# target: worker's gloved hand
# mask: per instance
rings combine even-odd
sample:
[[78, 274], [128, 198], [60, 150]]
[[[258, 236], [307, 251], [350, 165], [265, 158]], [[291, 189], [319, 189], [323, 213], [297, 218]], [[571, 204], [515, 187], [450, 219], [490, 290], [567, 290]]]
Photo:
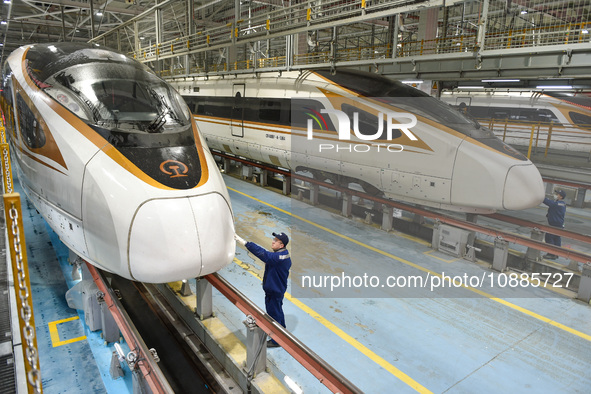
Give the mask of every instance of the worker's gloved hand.
[[247, 241], [246, 241], [242, 238], [236, 234], [235, 233], [234, 237], [236, 241], [244, 246], [246, 245]]

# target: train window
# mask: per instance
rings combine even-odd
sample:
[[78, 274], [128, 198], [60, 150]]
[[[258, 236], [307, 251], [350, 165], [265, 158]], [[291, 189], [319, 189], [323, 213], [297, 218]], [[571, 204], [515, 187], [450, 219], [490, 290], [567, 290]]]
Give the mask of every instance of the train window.
[[27, 104], [24, 98], [17, 92], [16, 99], [19, 127], [24, 143], [31, 149], [35, 149], [43, 147], [46, 142], [46, 137], [42, 126], [36, 118], [34, 113]]
[[215, 97], [210, 97], [205, 101], [199, 102], [195, 104], [197, 108], [196, 108], [195, 112], [200, 115], [223, 118], [230, 118], [231, 116], [232, 104], [234, 100], [233, 98]]
[[[378, 130], [378, 116], [368, 112], [347, 104], [342, 104], [341, 109], [344, 112], [349, 116], [352, 129], [354, 126], [354, 114], [357, 113], [358, 115], [357, 125], [359, 133], [363, 135], [370, 136], [375, 135]], [[382, 134], [378, 137], [374, 139], [378, 140], [387, 140], [387, 121], [382, 117]], [[401, 131], [395, 128], [392, 132], [392, 139], [396, 139], [402, 135]]]
[[197, 114], [198, 108], [198, 97], [187, 96], [183, 96], [183, 98], [188, 106], [191, 112], [195, 114]]
[[281, 119], [281, 102], [276, 100], [272, 100], [261, 99], [259, 102], [258, 116], [259, 120], [268, 122], [273, 123], [279, 123]]
[[518, 114], [513, 118], [517, 120], [530, 121], [536, 121], [537, 119], [537, 110], [535, 109], [524, 109], [526, 110], [521, 109], [523, 110], [519, 110]]
[[511, 110], [508, 108], [496, 107], [492, 107], [488, 109], [488, 115], [487, 117], [485, 113], [481, 116], [476, 116], [485, 118], [486, 117], [496, 119], [511, 119]]
[[570, 111], [569, 115], [573, 123], [577, 125], [578, 127], [582, 127], [587, 129], [591, 129], [591, 116], [587, 115], [578, 112]]
[[558, 123], [560, 122], [553, 112], [551, 110], [545, 109], [538, 109], [538, 120], [544, 122], [553, 122]]

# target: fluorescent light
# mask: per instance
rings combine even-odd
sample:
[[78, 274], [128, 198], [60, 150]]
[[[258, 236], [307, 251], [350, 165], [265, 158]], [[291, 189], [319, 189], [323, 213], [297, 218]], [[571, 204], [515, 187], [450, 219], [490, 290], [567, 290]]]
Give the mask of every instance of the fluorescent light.
[[522, 10], [521, 13], [523, 15], [529, 13], [525, 10]]
[[408, 84], [419, 84], [425, 82], [422, 80], [402, 80], [399, 82], [403, 83]]
[[5, 25], [7, 24], [7, 21], [2, 20], [0, 23], [0, 24]]
[[94, 14], [97, 16], [101, 16], [104, 14], [100, 11], [98, 11]]
[[483, 82], [520, 82], [520, 79], [484, 79], [480, 81]]
[[536, 86], [536, 89], [561, 89], [568, 90], [573, 88], [572, 86], [566, 85], [540, 85]]
[[590, 32], [586, 29], [583, 29], [582, 32], [582, 34], [587, 34]]
[[458, 86], [458, 89], [484, 89], [484, 87], [482, 86]]

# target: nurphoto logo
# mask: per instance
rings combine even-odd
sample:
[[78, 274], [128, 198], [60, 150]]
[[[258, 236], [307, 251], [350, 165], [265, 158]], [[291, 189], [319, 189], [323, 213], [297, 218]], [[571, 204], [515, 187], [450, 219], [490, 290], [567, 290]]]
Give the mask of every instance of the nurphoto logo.
[[[366, 129], [361, 133], [359, 125], [359, 113], [354, 111], [353, 115], [352, 124], [349, 116], [343, 111], [331, 109], [322, 109], [318, 112], [310, 108], [305, 108], [312, 112], [305, 112], [309, 117], [307, 120], [307, 139], [310, 140], [314, 139], [314, 122], [319, 130], [328, 130], [327, 122], [322, 114], [334, 114], [338, 120], [337, 125], [338, 140], [343, 141], [351, 141], [351, 129], [357, 138], [363, 141], [392, 140], [394, 130], [399, 130], [407, 136], [411, 141], [417, 141], [418, 139], [409, 129], [413, 127], [417, 124], [417, 119], [415, 115], [409, 113], [389, 112], [379, 112], [377, 118], [375, 133], [368, 133]], [[399, 144], [374, 144], [370, 145], [362, 144], [350, 144], [343, 146], [328, 143], [319, 145], [319, 151], [334, 150], [339, 151], [346, 150], [350, 152], [369, 152], [372, 146], [377, 147], [378, 153], [382, 147], [390, 152], [399, 152], [403, 151], [403, 146]], [[384, 130], [384, 125], [386, 128], [386, 137], [383, 136]], [[394, 123], [395, 120], [400, 123]]]

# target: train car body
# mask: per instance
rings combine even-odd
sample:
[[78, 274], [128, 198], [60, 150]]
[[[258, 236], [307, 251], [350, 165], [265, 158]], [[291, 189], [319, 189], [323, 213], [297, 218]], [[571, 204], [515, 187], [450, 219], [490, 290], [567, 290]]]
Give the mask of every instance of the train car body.
[[232, 210], [226, 188], [214, 160], [185, 103], [177, 92], [143, 65], [118, 53], [90, 44], [60, 43], [25, 46], [16, 50], [8, 57], [3, 69], [2, 107], [15, 168], [25, 193], [64, 243], [78, 255], [97, 267], [132, 280], [160, 283], [201, 276], [218, 270], [233, 260], [235, 247]]
[[[211, 148], [296, 171], [308, 171], [318, 178], [326, 179], [338, 184], [359, 183], [367, 192], [380, 193], [393, 199], [450, 210], [477, 213], [488, 213], [503, 209], [516, 210], [536, 206], [542, 201], [544, 194], [542, 178], [534, 165], [522, 155], [496, 138], [493, 134], [438, 100], [405, 85], [374, 74], [350, 70], [337, 70], [336, 75], [327, 71], [263, 73], [254, 76], [210, 77], [206, 80], [172, 82], [188, 103]], [[349, 117], [351, 128], [344, 136], [339, 117], [344, 113]], [[399, 126], [413, 117], [417, 122], [408, 130]], [[413, 116], [394, 121], [383, 114], [396, 118], [405, 113]], [[380, 135], [378, 117], [385, 123]]]
[[473, 92], [456, 91], [443, 93], [441, 99], [454, 107], [460, 107], [479, 122], [493, 130], [497, 136], [510, 145], [521, 146], [529, 146], [531, 141], [533, 147], [546, 148], [554, 151], [575, 152], [582, 152], [588, 154], [591, 150], [591, 98], [586, 95], [560, 92], [513, 92], [501, 91]]

